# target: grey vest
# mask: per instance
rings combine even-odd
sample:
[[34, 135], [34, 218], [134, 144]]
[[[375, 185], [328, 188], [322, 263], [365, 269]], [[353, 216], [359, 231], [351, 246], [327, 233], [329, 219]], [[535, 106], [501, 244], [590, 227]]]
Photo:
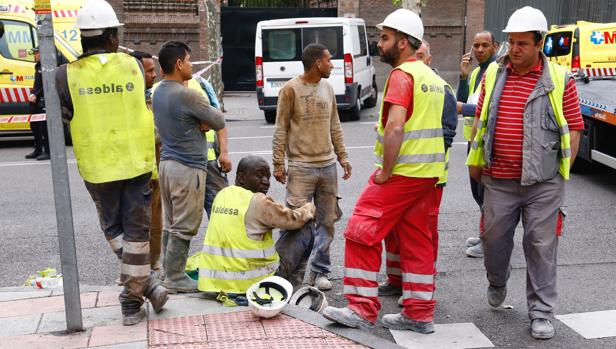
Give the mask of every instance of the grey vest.
[[[555, 177], [559, 173], [560, 136], [559, 127], [548, 95], [554, 88], [547, 59], [542, 55], [543, 63], [543, 69], [542, 74], [526, 103], [523, 116], [523, 146], [522, 151], [523, 157], [521, 181], [521, 185], [527, 186], [546, 181]], [[494, 134], [500, 99], [508, 76], [507, 69], [508, 57], [498, 60], [499, 66], [493, 93], [488, 105], [482, 106], [489, 108], [486, 132], [484, 136], [484, 158], [488, 167], [491, 165], [493, 149]]]

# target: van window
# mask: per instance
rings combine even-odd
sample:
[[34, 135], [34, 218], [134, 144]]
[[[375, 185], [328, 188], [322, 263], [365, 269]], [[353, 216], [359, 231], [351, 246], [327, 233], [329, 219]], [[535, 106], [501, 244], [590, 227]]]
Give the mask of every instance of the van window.
[[309, 44], [314, 43], [318, 43], [324, 45], [329, 51], [332, 56], [332, 59], [343, 59], [344, 54], [342, 28], [340, 25], [335, 27], [321, 27], [303, 28], [303, 47], [305, 47]]
[[263, 50], [263, 60], [271, 62], [276, 61], [283, 61], [300, 60], [302, 48], [301, 43], [301, 33], [299, 28], [295, 29], [285, 29], [263, 30], [262, 34]]
[[368, 54], [367, 42], [366, 35], [365, 27], [362, 25], [358, 27], [359, 31], [359, 40], [361, 51], [361, 56], [367, 56]]
[[36, 38], [34, 34], [33, 29], [28, 23], [10, 20], [0, 20], [0, 55], [7, 59], [34, 62], [34, 57], [31, 50], [36, 44]]
[[558, 32], [556, 33], [548, 34], [545, 38], [543, 52], [548, 57], [555, 57], [560, 56], [567, 55], [571, 52], [572, 42], [572, 32]]

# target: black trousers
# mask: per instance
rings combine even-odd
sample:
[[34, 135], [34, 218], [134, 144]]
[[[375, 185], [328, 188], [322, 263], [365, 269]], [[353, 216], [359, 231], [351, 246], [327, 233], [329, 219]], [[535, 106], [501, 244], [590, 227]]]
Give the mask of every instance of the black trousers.
[[48, 154], [50, 153], [49, 147], [49, 143], [47, 125], [46, 121], [38, 121], [29, 123], [34, 136], [35, 150], [38, 152], [43, 151]]

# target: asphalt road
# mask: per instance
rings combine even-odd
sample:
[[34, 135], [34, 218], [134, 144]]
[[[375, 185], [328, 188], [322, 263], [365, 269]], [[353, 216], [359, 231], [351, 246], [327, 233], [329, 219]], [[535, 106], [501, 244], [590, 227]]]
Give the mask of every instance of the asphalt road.
[[[438, 266], [436, 324], [472, 322], [498, 347], [616, 348], [616, 337], [587, 340], [560, 322], [555, 320], [556, 336], [552, 341], [536, 341], [529, 337], [524, 288], [525, 280], [525, 262], [521, 247], [521, 226], [517, 231], [512, 261], [513, 269], [506, 304], [513, 306], [510, 310], [490, 311], [485, 295], [487, 285], [482, 260], [464, 257], [466, 238], [477, 234], [479, 211], [472, 198], [464, 165], [465, 149], [459, 122], [458, 134], [451, 155], [449, 182], [444, 195], [439, 223], [440, 245]], [[589, 173], [574, 174], [567, 187], [566, 203], [568, 214], [565, 233], [560, 242], [558, 279], [559, 299], [556, 313], [561, 314], [616, 309], [616, 253], [616, 170], [598, 168]], [[60, 268], [50, 164], [24, 160], [23, 156], [31, 151], [31, 139], [0, 138], [0, 282], [0, 286], [20, 286], [30, 274], [47, 267]], [[67, 148], [80, 282], [89, 285], [110, 285], [119, 273], [119, 263], [110, 250], [99, 228], [96, 210], [79, 176], [71, 148]], [[377, 109], [364, 110], [360, 121], [343, 123], [345, 141], [353, 166], [353, 177], [347, 181], [340, 180], [339, 189], [344, 216], [337, 224], [338, 235], [332, 247], [334, 289], [327, 293], [331, 304], [344, 304], [341, 290], [344, 242], [341, 236], [357, 198], [373, 169], [374, 125]], [[271, 162], [271, 137], [274, 126], [266, 125], [253, 94], [226, 95], [231, 157], [235, 165], [244, 155], [259, 154]], [[382, 314], [397, 312], [396, 297], [384, 297]], [[271, 195], [279, 201], [284, 197], [284, 187], [272, 178]], [[193, 252], [199, 251], [207, 221], [204, 217], [200, 234], [190, 247]], [[390, 333], [378, 325], [375, 334], [391, 339]]]

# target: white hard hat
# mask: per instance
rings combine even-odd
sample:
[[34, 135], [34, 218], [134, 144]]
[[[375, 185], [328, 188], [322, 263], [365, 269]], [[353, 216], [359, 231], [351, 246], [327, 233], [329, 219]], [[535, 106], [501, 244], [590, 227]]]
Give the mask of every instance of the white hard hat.
[[407, 9], [399, 9], [388, 15], [382, 23], [376, 25], [377, 29], [382, 30], [384, 26], [393, 29], [413, 37], [416, 39], [421, 41], [423, 39], [424, 29], [422, 20], [416, 13]]
[[82, 6], [78, 13], [76, 21], [76, 28], [80, 29], [82, 36], [87, 37], [100, 36], [106, 28], [113, 28], [122, 26], [123, 24], [119, 22], [115, 12], [109, 3], [104, 0], [87, 0]]
[[291, 298], [290, 303], [301, 307], [309, 309], [316, 312], [321, 313], [328, 305], [325, 295], [321, 291], [314, 287], [310, 286], [307, 286], [302, 288], [295, 292]]
[[548, 33], [548, 26], [546, 17], [540, 10], [527, 6], [526, 6], [515, 11], [508, 20], [507, 27], [502, 31], [506, 33], [517, 32], [530, 32], [535, 31], [543, 33]]
[[292, 285], [286, 279], [276, 276], [271, 276], [253, 284], [253, 285], [248, 288], [246, 295], [249, 307], [254, 315], [263, 318], [270, 318], [278, 315], [285, 305], [289, 302], [293, 289]]

